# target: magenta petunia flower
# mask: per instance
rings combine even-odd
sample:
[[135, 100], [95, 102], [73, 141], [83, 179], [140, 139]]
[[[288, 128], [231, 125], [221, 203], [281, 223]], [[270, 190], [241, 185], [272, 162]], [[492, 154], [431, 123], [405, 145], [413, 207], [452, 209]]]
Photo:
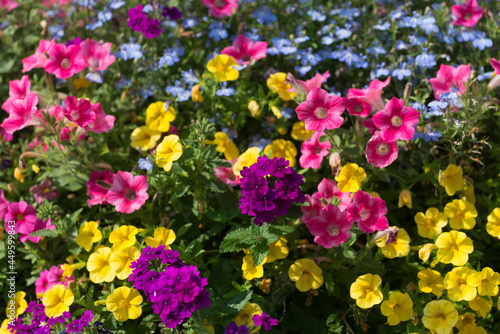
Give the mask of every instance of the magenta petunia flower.
[[13, 80], [9, 82], [9, 98], [3, 103], [2, 107], [9, 115], [12, 108], [12, 101], [19, 99], [23, 100], [27, 98], [31, 93], [31, 84], [28, 76], [24, 75], [20, 80]]
[[91, 112], [94, 116], [92, 117], [94, 120], [88, 124], [83, 127], [85, 131], [89, 132], [93, 132], [97, 134], [102, 133], [108, 133], [111, 128], [113, 128], [115, 120], [115, 116], [107, 115], [102, 108], [100, 102], [95, 104], [91, 104], [91, 108], [92, 108]]
[[459, 91], [462, 95], [465, 91], [465, 87], [464, 83], [467, 83], [471, 74], [470, 65], [461, 65], [456, 68], [452, 66], [448, 65], [441, 64], [440, 68], [437, 73], [436, 78], [432, 78], [429, 80], [431, 84], [434, 91], [434, 96], [436, 100], [439, 100], [439, 95], [446, 92], [451, 90], [451, 88], [459, 88]]
[[10, 201], [6, 200], [3, 190], [0, 189], [0, 220], [2, 220], [10, 205]]
[[451, 11], [454, 17], [453, 24], [468, 27], [474, 27], [481, 18], [483, 14], [483, 7], [479, 6], [476, 0], [466, 0], [463, 4], [459, 5], [453, 5]]
[[204, 5], [209, 9], [209, 14], [215, 17], [215, 18], [219, 18], [225, 16], [230, 16], [238, 10], [237, 0], [201, 0]]
[[[232, 187], [236, 186], [240, 184], [241, 184], [241, 177], [235, 175], [232, 168], [230, 167], [215, 167], [214, 170], [215, 175], [224, 183]], [[230, 161], [231, 165], [235, 165], [234, 164], [237, 160], [237, 158], [235, 158]]]
[[317, 169], [319, 168], [324, 157], [328, 155], [331, 144], [329, 140], [323, 141], [325, 142], [320, 142], [319, 139], [322, 135], [325, 135], [324, 132], [315, 132], [312, 137], [303, 142], [301, 149], [300, 166], [303, 168], [308, 168]]
[[242, 34], [233, 41], [233, 45], [229, 47], [225, 47], [221, 52], [222, 53], [233, 57], [238, 61], [242, 60], [242, 64], [247, 64], [255, 62], [255, 61], [266, 57], [268, 43], [260, 41], [255, 42], [249, 38]]
[[306, 81], [305, 82], [301, 80], [296, 79], [293, 75], [289, 73], [287, 77], [286, 82], [292, 86], [289, 90], [294, 92], [298, 94], [302, 94], [303, 93], [307, 95], [314, 88], [320, 88], [322, 84], [331, 76], [327, 70], [323, 75], [317, 72], [313, 78]]
[[332, 204], [328, 204], [325, 208], [321, 210], [319, 216], [312, 218], [306, 225], [311, 234], [315, 236], [314, 241], [317, 244], [325, 248], [338, 247], [340, 244], [345, 242], [350, 236], [350, 230], [353, 224], [348, 218], [348, 215], [346, 211], [342, 211], [336, 206]]
[[53, 200], [59, 197], [60, 195], [57, 189], [53, 188], [51, 190], [52, 182], [50, 179], [45, 179], [38, 185], [30, 187], [29, 191], [33, 194], [36, 201], [39, 205], [42, 203], [43, 199], [45, 199], [49, 201]]
[[28, 240], [33, 241], [31, 242], [37, 243], [41, 240], [41, 236], [31, 236], [31, 233], [41, 230], [47, 229], [51, 230], [56, 228], [56, 226], [51, 223], [51, 219], [49, 217], [47, 220], [39, 219], [37, 219], [34, 225], [30, 226], [26, 225], [29, 229], [25, 231], [24, 230], [20, 230], [21, 236], [20, 235], [20, 240], [24, 243]]
[[95, 170], [90, 173], [89, 180], [86, 184], [88, 196], [87, 202], [89, 205], [89, 207], [100, 204], [104, 205], [108, 203], [106, 197], [108, 191], [112, 186], [114, 181], [115, 175], [112, 171], [108, 170], [103, 170], [101, 171]]
[[343, 119], [341, 115], [345, 109], [344, 104], [344, 98], [334, 95], [329, 95], [328, 92], [320, 88], [313, 88], [309, 93], [305, 102], [301, 103], [296, 109], [296, 112], [299, 119], [305, 123], [305, 127], [307, 130], [320, 131], [335, 129], [340, 127], [343, 123]]
[[11, 107], [9, 117], [5, 119], [1, 125], [7, 134], [11, 134], [28, 126], [32, 125], [39, 124], [38, 117], [33, 117], [37, 111], [38, 97], [34, 93], [30, 93], [26, 99], [22, 100], [18, 99], [11, 101]]
[[37, 295], [40, 293], [45, 293], [45, 291], [49, 289], [49, 282], [47, 278], [47, 276], [49, 273], [48, 269], [43, 271], [41, 271], [40, 276], [35, 282], [36, 289], [36, 293]]
[[495, 73], [498, 75], [500, 75], [500, 60], [498, 60], [494, 58], [490, 58], [490, 63], [493, 68]]
[[140, 4], [135, 7], [130, 8], [128, 12], [129, 17], [127, 21], [127, 26], [133, 30], [137, 32], [141, 32], [143, 30], [144, 24], [147, 18], [145, 13], [143, 11], [143, 6], [144, 5]]
[[398, 140], [411, 140], [415, 131], [414, 125], [415, 127], [420, 119], [420, 112], [411, 107], [406, 107], [404, 100], [394, 97], [386, 104], [385, 109], [377, 112], [373, 117], [374, 124], [381, 130], [380, 133], [382, 139], [387, 142], [392, 142]]
[[80, 45], [75, 45], [67, 46], [63, 44], [55, 44], [48, 53], [50, 57], [47, 61], [45, 65], [45, 71], [56, 76], [56, 78], [62, 79], [66, 79], [81, 71], [86, 68], [86, 64], [84, 60], [80, 54]]
[[369, 87], [365, 89], [357, 89], [351, 88], [348, 92], [347, 98], [356, 98], [364, 102], [369, 104], [377, 111], [383, 109], [385, 104], [381, 96], [383, 88], [387, 86], [390, 82], [391, 77], [390, 76], [383, 82], [379, 81], [381, 80], [376, 79], [370, 83]]
[[310, 203], [309, 204], [308, 206], [300, 206], [301, 212], [302, 210], [302, 215], [301, 219], [303, 223], [307, 224], [311, 219], [319, 215], [319, 213], [324, 206], [321, 202], [321, 197], [318, 193], [314, 193], [312, 196], [307, 194], [305, 195], [306, 199], [306, 202]]
[[364, 118], [370, 115], [370, 114], [372, 110], [372, 106], [368, 103], [364, 102], [361, 100], [357, 98], [347, 98], [345, 101], [345, 105], [346, 109], [350, 115], [357, 116]]
[[48, 55], [52, 48], [56, 44], [54, 38], [50, 41], [46, 40], [40, 40], [39, 45], [37, 49], [33, 55], [27, 57], [22, 60], [23, 66], [22, 73], [29, 71], [34, 68], [44, 68], [46, 63], [48, 59]]
[[391, 164], [397, 159], [398, 155], [397, 142], [395, 141], [391, 142], [387, 142], [382, 139], [380, 135], [380, 132], [376, 132], [374, 136], [368, 141], [365, 154], [368, 162], [376, 167], [382, 168], [387, 166]]
[[140, 175], [134, 177], [132, 173], [120, 171], [115, 174], [113, 185], [109, 190], [106, 197], [109, 203], [115, 206], [116, 211], [124, 213], [131, 213], [141, 208], [148, 198], [149, 197], [147, 192], [148, 186], [146, 175]]
[[20, 4], [16, 1], [10, 0], [0, 0], [0, 8], [3, 10], [10, 11], [18, 7], [19, 5]]
[[103, 71], [107, 69], [110, 65], [114, 63], [116, 59], [115, 56], [110, 53], [111, 43], [107, 43], [101, 44], [98, 42], [89, 38], [88, 37], [85, 41], [80, 44], [80, 54], [84, 61], [87, 67], [93, 72], [98, 71]]
[[34, 207], [24, 201], [19, 202], [13, 202], [7, 207], [7, 211], [4, 215], [5, 230], [7, 231], [12, 230], [7, 223], [10, 221], [15, 221], [14, 230], [15, 234], [20, 233], [29, 235], [33, 230], [37, 219], [36, 215], [36, 211]]
[[369, 134], [370, 134], [373, 136], [378, 130], [374, 123], [373, 118], [367, 118], [362, 121], [363, 126], [368, 130]]
[[83, 98], [79, 99], [73, 96], [68, 96], [65, 101], [65, 107], [63, 111], [67, 119], [73, 122], [82, 127], [89, 124], [95, 120], [95, 113], [92, 112], [92, 108], [91, 104], [89, 100]]
[[388, 220], [386, 216], [388, 210], [387, 209], [385, 201], [379, 198], [373, 197], [361, 190], [354, 195], [352, 203], [346, 209], [350, 215], [353, 222], [356, 222], [359, 228], [366, 233], [372, 233], [375, 231], [382, 231], [388, 228]]

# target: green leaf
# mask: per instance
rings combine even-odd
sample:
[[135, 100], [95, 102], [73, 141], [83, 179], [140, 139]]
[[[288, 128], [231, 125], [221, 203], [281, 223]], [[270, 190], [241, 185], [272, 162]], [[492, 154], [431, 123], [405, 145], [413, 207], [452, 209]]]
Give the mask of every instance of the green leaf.
[[185, 183], [181, 184], [178, 184], [176, 187], [175, 195], [178, 197], [182, 197], [187, 193], [189, 189], [189, 185]]
[[257, 266], [261, 264], [269, 253], [270, 251], [268, 244], [265, 241], [255, 245], [251, 247], [252, 255], [252, 260], [255, 266]]
[[220, 250], [222, 253], [235, 251], [239, 250], [245, 246], [243, 242], [247, 238], [252, 235], [249, 229], [238, 229], [228, 233], [225, 237], [220, 246]]
[[295, 231], [295, 227], [286, 225], [270, 225], [269, 228], [269, 232], [280, 235], [285, 235], [291, 233]]
[[59, 231], [56, 229], [43, 229], [31, 233], [30, 236], [36, 237], [39, 236], [48, 237], [53, 238], [51, 237], [56, 237], [59, 235]]
[[237, 294], [233, 297], [229, 299], [223, 300], [225, 299], [220, 299], [216, 300], [215, 304], [215, 308], [217, 312], [227, 315], [241, 311], [249, 300], [251, 299], [253, 292], [252, 290], [247, 290]]

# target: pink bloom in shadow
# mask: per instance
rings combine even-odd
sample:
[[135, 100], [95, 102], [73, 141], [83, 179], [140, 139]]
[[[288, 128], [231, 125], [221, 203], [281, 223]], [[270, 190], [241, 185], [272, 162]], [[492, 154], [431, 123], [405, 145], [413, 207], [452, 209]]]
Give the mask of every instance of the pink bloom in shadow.
[[66, 79], [81, 71], [87, 67], [86, 63], [80, 54], [80, 45], [75, 45], [67, 46], [63, 44], [55, 44], [49, 52], [50, 57], [47, 61], [45, 65], [45, 71], [56, 76], [56, 78], [62, 79]]
[[36, 201], [39, 205], [42, 203], [43, 199], [45, 199], [49, 201], [53, 200], [59, 197], [60, 195], [57, 189], [53, 188], [51, 189], [52, 185], [52, 181], [49, 179], [45, 179], [38, 185], [30, 187], [30, 192], [33, 194]]
[[16, 1], [10, 0], [0, 0], [0, 8], [3, 10], [10, 11], [18, 7], [19, 5], [20, 4]]
[[45, 67], [45, 65], [48, 59], [48, 55], [51, 50], [55, 44], [55, 38], [50, 41], [46, 40], [40, 40], [39, 45], [37, 49], [33, 55], [27, 57], [22, 60], [23, 66], [23, 73], [31, 70], [34, 68], [41, 68]]
[[380, 135], [380, 132], [376, 132], [374, 136], [368, 141], [365, 154], [368, 162], [376, 167], [382, 168], [387, 166], [391, 164], [398, 158], [397, 141], [391, 142], [387, 142], [382, 139]]
[[102, 133], [107, 133], [114, 126], [115, 116], [107, 115], [102, 108], [100, 103], [95, 104], [91, 104], [91, 112], [93, 121], [89, 123], [83, 127], [86, 132], [93, 132], [97, 134]]
[[313, 78], [306, 81], [305, 82], [301, 80], [296, 79], [293, 75], [289, 73], [287, 77], [286, 82], [291, 84], [291, 88], [288, 90], [294, 92], [298, 94], [302, 94], [303, 93], [307, 95], [314, 88], [320, 88], [322, 84], [331, 76], [327, 70], [323, 75], [317, 72]]
[[20, 230], [21, 234], [20, 240], [24, 243], [28, 240], [33, 241], [31, 242], [37, 243], [41, 240], [41, 236], [31, 236], [31, 233], [41, 230], [47, 229], [52, 230], [56, 228], [56, 226], [51, 223], [51, 219], [50, 218], [46, 220], [41, 219], [37, 219], [37, 220], [33, 227], [29, 232], [30, 233], [24, 233]]
[[[214, 170], [215, 175], [224, 183], [232, 187], [239, 185], [241, 182], [241, 177], [234, 174], [232, 168], [230, 167], [215, 167]], [[232, 158], [231, 165], [233, 165], [237, 160], [237, 158], [233, 159]]]
[[495, 58], [490, 58], [490, 62], [492, 67], [493, 67], [494, 71], [497, 75], [500, 75], [500, 60], [496, 60]]
[[247, 64], [255, 62], [255, 61], [266, 57], [268, 43], [260, 41], [256, 42], [245, 36], [241, 34], [233, 41], [233, 45], [229, 47], [224, 48], [220, 53], [231, 56], [238, 61], [242, 61], [242, 64]]
[[3, 190], [0, 189], [0, 220], [2, 220], [10, 205], [10, 201], [6, 200]]
[[357, 89], [351, 88], [348, 92], [347, 98], [356, 98], [362, 101], [371, 105], [376, 111], [383, 109], [385, 104], [383, 100], [381, 95], [383, 88], [387, 86], [390, 82], [391, 77], [390, 76], [383, 82], [379, 81], [381, 80], [376, 79], [370, 83], [369, 87], [365, 89]]
[[378, 130], [378, 129], [375, 125], [373, 118], [367, 118], [362, 121], [363, 126], [368, 130], [368, 132], [373, 136]]
[[302, 144], [301, 149], [301, 156], [299, 160], [302, 168], [308, 168], [317, 169], [319, 168], [324, 157], [328, 155], [328, 151], [331, 147], [331, 143], [327, 140], [323, 142], [320, 142], [319, 139], [322, 135], [325, 135], [324, 132], [315, 132], [312, 137], [308, 139]]
[[348, 218], [347, 212], [341, 210], [336, 206], [332, 204], [329, 204], [321, 210], [318, 216], [311, 219], [306, 225], [311, 234], [315, 236], [314, 242], [320, 246], [327, 248], [338, 247], [340, 244], [345, 242], [350, 236], [350, 230], [353, 224]]
[[17, 99], [12, 101], [9, 116], [1, 125], [7, 134], [11, 134], [28, 126], [32, 125], [39, 124], [38, 117], [33, 117], [37, 111], [38, 98], [35, 94], [31, 93], [25, 100]]
[[305, 127], [307, 130], [320, 131], [335, 129], [340, 127], [344, 120], [341, 116], [345, 108], [344, 105], [344, 98], [334, 95], [329, 95], [328, 92], [320, 88], [313, 88], [307, 96], [307, 100], [299, 105], [296, 109], [296, 112], [299, 119], [305, 123]]
[[86, 99], [78, 99], [73, 96], [68, 96], [65, 101], [65, 107], [63, 111], [67, 119], [77, 124], [82, 127], [94, 121], [95, 121], [95, 113], [92, 112], [92, 107], [90, 101]]
[[372, 197], [367, 193], [360, 190], [354, 195], [352, 203], [347, 207], [347, 211], [350, 215], [353, 222], [356, 222], [359, 228], [366, 233], [373, 233], [375, 230], [382, 231], [388, 228], [388, 221], [385, 215], [387, 214], [387, 209], [385, 201], [379, 198]]
[[452, 66], [448, 65], [441, 64], [440, 68], [437, 73], [436, 78], [432, 78], [429, 80], [431, 84], [434, 91], [434, 96], [436, 100], [439, 100], [439, 95], [448, 91], [452, 88], [459, 88], [460, 95], [465, 92], [465, 87], [464, 83], [467, 83], [471, 74], [470, 65], [461, 65], [456, 68]]
[[370, 114], [372, 110], [372, 106], [368, 103], [362, 101], [362, 100], [355, 98], [347, 98], [345, 101], [345, 106], [349, 114], [354, 116], [358, 116], [364, 118], [370, 115]]
[[90, 173], [89, 180], [86, 184], [88, 196], [87, 202], [89, 205], [89, 207], [100, 204], [104, 205], [108, 203], [106, 197], [108, 191], [112, 186], [114, 182], [115, 175], [112, 171], [108, 170], [103, 170], [101, 171], [95, 170]]
[[230, 16], [238, 10], [237, 0], [201, 0], [204, 5], [209, 9], [209, 14], [215, 17], [215, 18], [219, 18], [225, 16]]
[[148, 185], [146, 176], [142, 175], [136, 176], [134, 177], [132, 173], [120, 171], [115, 174], [115, 178], [112, 186], [107, 193], [106, 198], [110, 204], [115, 206], [116, 211], [124, 213], [131, 213], [141, 208], [148, 198], [149, 197], [147, 191]]
[[19, 99], [23, 100], [31, 94], [31, 84], [27, 75], [25, 75], [19, 80], [13, 80], [9, 82], [9, 98], [3, 103], [2, 107], [8, 114], [12, 108], [12, 101]]
[[392, 142], [398, 140], [411, 140], [415, 131], [414, 125], [415, 127], [420, 119], [420, 112], [411, 107], [406, 107], [404, 100], [394, 97], [386, 104], [385, 109], [377, 112], [373, 117], [374, 124], [381, 130], [380, 135], [383, 140], [387, 142]]
[[80, 44], [80, 55], [83, 59], [87, 67], [93, 72], [106, 70], [110, 65], [114, 63], [116, 59], [114, 55], [110, 54], [111, 43], [107, 43], [101, 44], [94, 40], [89, 38]]
[[451, 12], [454, 17], [453, 24], [468, 27], [474, 27], [481, 18], [483, 14], [483, 8], [479, 6], [476, 0], [466, 0], [464, 4], [458, 5], [453, 5]]

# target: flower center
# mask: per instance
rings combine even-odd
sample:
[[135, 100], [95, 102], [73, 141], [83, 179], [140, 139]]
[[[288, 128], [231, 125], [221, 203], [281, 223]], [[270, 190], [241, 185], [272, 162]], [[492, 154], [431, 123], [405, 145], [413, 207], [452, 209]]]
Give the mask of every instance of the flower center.
[[318, 107], [314, 112], [315, 116], [320, 119], [325, 119], [328, 115], [328, 114], [327, 110], [321, 107]]
[[130, 302], [126, 299], [122, 299], [119, 303], [119, 308], [128, 308], [130, 306]]
[[216, 7], [224, 7], [226, 3], [225, 4], [225, 0], [216, 0], [214, 3]]
[[328, 232], [330, 236], [335, 236], [339, 235], [339, 230], [338, 226], [335, 225], [331, 225], [330, 227], [329, 225]]
[[319, 155], [321, 153], [322, 149], [320, 146], [318, 146], [314, 148], [314, 150], [315, 154]]
[[49, 188], [45, 188], [44, 191], [44, 193], [47, 193], [51, 190]]
[[135, 190], [131, 189], [129, 189], [126, 194], [125, 196], [128, 200], [132, 200], [136, 198], [136, 194]]
[[362, 221], [366, 220], [370, 215], [370, 211], [365, 208], [363, 208], [360, 212], [360, 217]]
[[386, 155], [389, 151], [389, 146], [385, 143], [381, 143], [377, 148], [376, 150], [379, 155]]
[[402, 118], [398, 116], [393, 116], [391, 120], [392, 125], [396, 127], [401, 127], [403, 123], [402, 120]]
[[311, 274], [307, 271], [303, 271], [301, 275], [302, 278], [307, 279]]
[[470, 20], [472, 17], [472, 13], [468, 12], [470, 13], [467, 13], [464, 17], [466, 21]]
[[21, 221], [19, 220], [24, 220], [24, 215], [20, 213], [16, 216], [16, 220]]
[[66, 58], [64, 58], [61, 62], [61, 66], [63, 69], [67, 69], [71, 66], [71, 62], [70, 59]]
[[356, 112], [361, 112], [363, 110], [363, 106], [360, 104], [358, 104], [352, 109]]

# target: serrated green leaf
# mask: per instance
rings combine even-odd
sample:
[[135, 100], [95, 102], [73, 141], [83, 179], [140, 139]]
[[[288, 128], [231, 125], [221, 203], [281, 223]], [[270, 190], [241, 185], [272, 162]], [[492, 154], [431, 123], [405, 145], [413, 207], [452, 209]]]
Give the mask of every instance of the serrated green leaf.
[[252, 290], [247, 290], [241, 292], [237, 294], [233, 297], [229, 299], [223, 300], [225, 299], [218, 299], [215, 304], [215, 309], [220, 313], [228, 315], [234, 313], [241, 311], [249, 300], [251, 299], [253, 292]]
[[225, 237], [220, 246], [220, 250], [222, 253], [236, 251], [244, 247], [246, 243], [242, 242], [252, 236], [250, 229], [238, 229], [228, 233]]
[[260, 243], [255, 245], [251, 247], [252, 260], [255, 266], [257, 266], [261, 264], [269, 253], [270, 251], [268, 244], [266, 242], [262, 242]]
[[35, 237], [42, 236], [51, 238], [56, 237], [59, 235], [59, 231], [56, 229], [43, 229], [31, 233], [30, 236]]

